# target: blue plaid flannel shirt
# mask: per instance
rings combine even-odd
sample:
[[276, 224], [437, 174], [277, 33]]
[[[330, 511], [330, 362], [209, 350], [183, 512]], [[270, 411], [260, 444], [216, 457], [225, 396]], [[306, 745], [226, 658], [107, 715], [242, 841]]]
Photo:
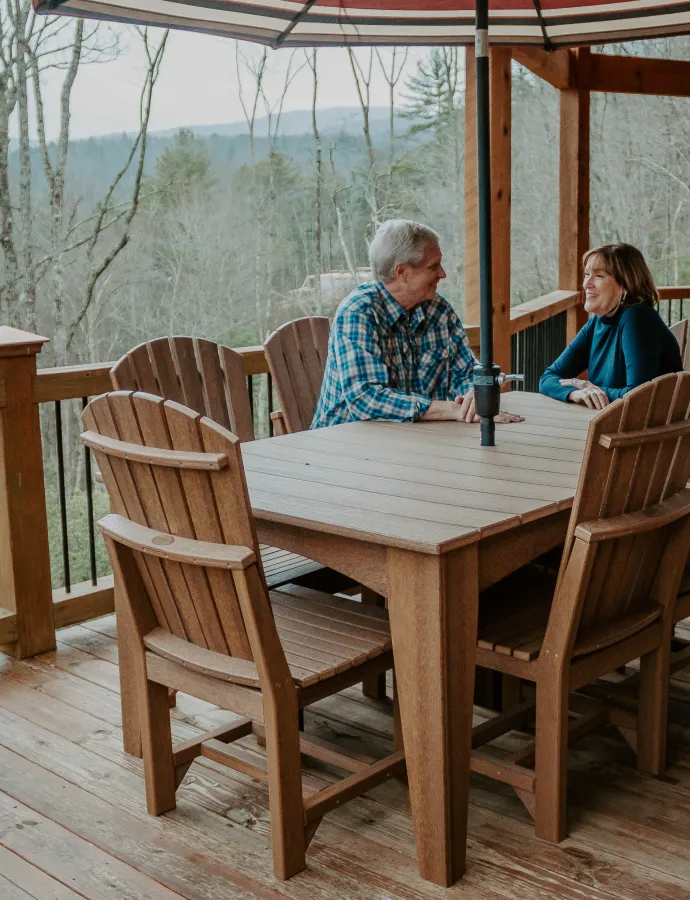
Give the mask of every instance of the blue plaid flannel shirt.
[[408, 313], [397, 303], [381, 283], [370, 282], [360, 286], [344, 299], [338, 308], [331, 329], [324, 378], [311, 429], [358, 420], [377, 419], [412, 421], [421, 419], [433, 399], [452, 400], [472, 387], [472, 371], [476, 362], [460, 319], [446, 299], [437, 293], [434, 299], [424, 302]]

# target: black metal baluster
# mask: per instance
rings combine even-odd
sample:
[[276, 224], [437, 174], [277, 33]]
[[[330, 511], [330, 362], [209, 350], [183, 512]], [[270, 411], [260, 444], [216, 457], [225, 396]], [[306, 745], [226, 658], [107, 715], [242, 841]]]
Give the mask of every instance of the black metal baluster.
[[57, 447], [58, 481], [62, 545], [64, 588], [66, 593], [71, 592], [71, 586], [69, 552], [69, 541], [68, 537], [65, 480], [62, 426], [61, 401], [55, 401], [55, 408], [56, 433]]
[[[85, 476], [87, 496], [87, 508], [88, 526], [90, 567], [91, 579], [93, 586], [97, 585], [96, 545], [95, 540], [93, 499], [93, 488], [91, 462], [91, 454], [89, 448], [84, 446], [85, 462]], [[88, 397], [82, 397], [82, 410], [86, 408], [88, 401]]]
[[247, 378], [247, 385], [249, 402], [252, 421], [252, 425], [255, 437], [256, 435], [256, 424], [254, 420], [254, 397], [253, 380], [253, 376], [249, 375]]
[[268, 403], [268, 432], [271, 438], [274, 434], [273, 421], [271, 417], [273, 410], [273, 383], [270, 371], [267, 375]]

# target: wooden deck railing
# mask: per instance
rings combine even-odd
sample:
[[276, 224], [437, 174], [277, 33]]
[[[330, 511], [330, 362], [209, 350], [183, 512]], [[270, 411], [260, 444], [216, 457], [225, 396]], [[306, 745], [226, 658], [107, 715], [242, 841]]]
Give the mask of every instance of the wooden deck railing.
[[[35, 361], [45, 339], [0, 326], [0, 647], [11, 645], [20, 658], [55, 648], [55, 629], [113, 612], [113, 576], [97, 577], [91, 547], [91, 580], [55, 587], [51, 586], [51, 562], [48, 544], [48, 517], [44, 479], [44, 457], [41, 444], [40, 408], [46, 404], [55, 404], [56, 410], [63, 401], [84, 400], [111, 389], [108, 363], [37, 370]], [[512, 308], [513, 371], [527, 371], [527, 389], [535, 389], [535, 381], [545, 365], [565, 346], [567, 314], [579, 304], [579, 292], [559, 290]], [[666, 321], [673, 323], [684, 315], [683, 301], [690, 300], [690, 287], [662, 288], [660, 310]], [[252, 398], [255, 392], [255, 376], [268, 376], [268, 369], [262, 346], [240, 348]], [[65, 537], [70, 525], [63, 498], [60, 512], [64, 556], [70, 556]], [[472, 347], [479, 345], [479, 328], [468, 324], [467, 329]], [[90, 541], [95, 541], [92, 505], [89, 501]], [[90, 472], [86, 488], [92, 489]], [[260, 431], [269, 432], [265, 422]]]

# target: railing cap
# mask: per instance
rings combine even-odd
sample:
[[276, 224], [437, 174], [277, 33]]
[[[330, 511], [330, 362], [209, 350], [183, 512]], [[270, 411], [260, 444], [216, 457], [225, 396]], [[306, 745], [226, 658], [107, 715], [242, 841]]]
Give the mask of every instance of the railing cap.
[[8, 326], [0, 326], [0, 357], [9, 357], [35, 355], [41, 351], [43, 344], [49, 340], [48, 338]]

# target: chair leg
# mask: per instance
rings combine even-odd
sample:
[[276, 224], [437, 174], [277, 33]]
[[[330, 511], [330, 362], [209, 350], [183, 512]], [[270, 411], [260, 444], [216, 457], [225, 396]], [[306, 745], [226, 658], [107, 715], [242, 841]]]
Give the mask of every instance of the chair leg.
[[293, 709], [282, 709], [278, 711], [265, 701], [264, 705], [266, 746], [268, 767], [268, 779], [274, 873], [277, 878], [285, 880], [303, 870], [306, 864], [305, 857], [306, 847], [301, 772], [300, 747], [296, 701]]
[[662, 646], [640, 658], [640, 669], [637, 744], [637, 768], [654, 775], [662, 775], [666, 767], [666, 750], [668, 719], [668, 704], [670, 669], [670, 640], [664, 640]]
[[140, 708], [140, 721], [146, 788], [147, 810], [151, 815], [158, 816], [176, 807], [176, 788], [170, 720], [169, 693], [167, 687], [147, 680], [139, 698]]
[[535, 774], [535, 834], [539, 837], [557, 844], [566, 837], [567, 750], [568, 702], [567, 689], [561, 679], [555, 676], [538, 682], [536, 697]]

